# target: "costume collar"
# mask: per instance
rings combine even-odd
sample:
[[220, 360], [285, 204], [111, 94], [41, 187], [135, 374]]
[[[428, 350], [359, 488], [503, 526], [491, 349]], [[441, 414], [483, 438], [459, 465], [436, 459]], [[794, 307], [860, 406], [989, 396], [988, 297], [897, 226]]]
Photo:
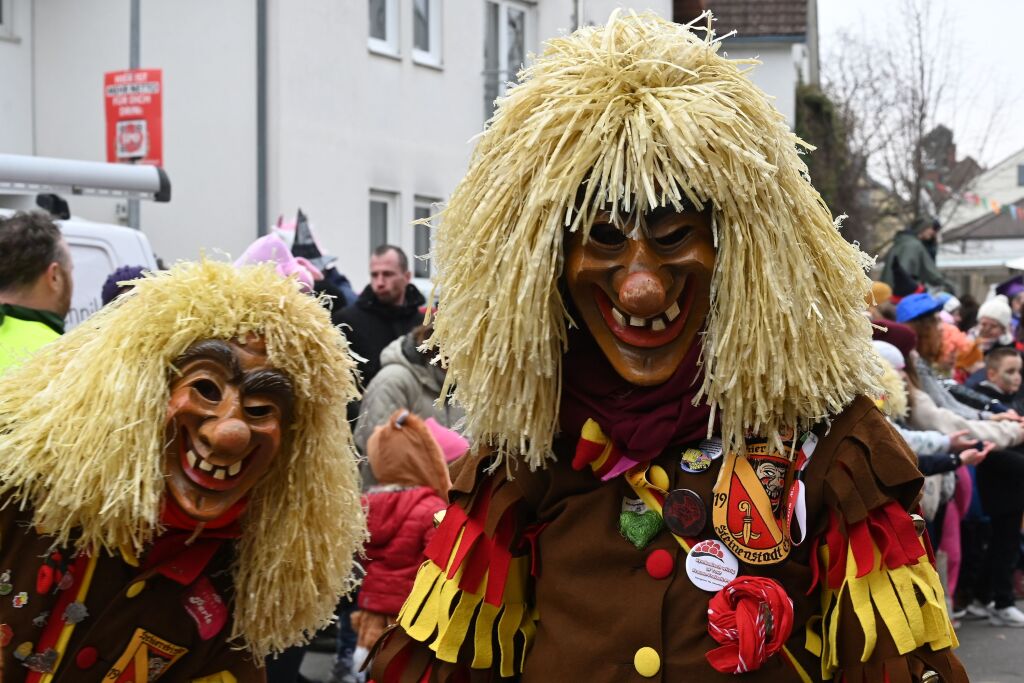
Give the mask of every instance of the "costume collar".
[[701, 370], [699, 363], [701, 348], [699, 335], [671, 378], [663, 384], [651, 387], [632, 385], [616, 373], [588, 332], [576, 329], [569, 332], [569, 350], [563, 358], [563, 388], [559, 417], [561, 430], [568, 434], [579, 434], [588, 418], [594, 420], [624, 457], [636, 462], [646, 462], [660, 455], [668, 446], [696, 441], [707, 434], [710, 410], [706, 404], [692, 405], [701, 385]]
[[46, 325], [59, 334], [63, 335], [65, 331], [64, 326], [64, 320], [55, 313], [39, 309], [35, 309], [8, 303], [0, 303], [0, 323], [2, 323], [4, 317], [9, 316], [18, 319], [31, 322], [38, 322]]

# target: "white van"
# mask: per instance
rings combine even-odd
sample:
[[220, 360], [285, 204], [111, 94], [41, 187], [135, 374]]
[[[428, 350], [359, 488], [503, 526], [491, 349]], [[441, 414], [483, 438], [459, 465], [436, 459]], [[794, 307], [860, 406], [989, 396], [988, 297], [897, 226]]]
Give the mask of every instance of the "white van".
[[68, 244], [74, 266], [72, 305], [66, 320], [66, 328], [70, 329], [101, 308], [101, 289], [108, 276], [121, 266], [141, 266], [148, 269], [157, 269], [157, 263], [148, 240], [143, 232], [117, 225], [94, 222], [70, 215], [67, 205], [55, 192], [66, 196], [84, 194], [165, 201], [170, 200], [170, 183], [162, 169], [150, 166], [135, 166], [9, 155], [0, 155], [0, 217], [7, 217], [18, 211], [47, 210], [60, 228]]

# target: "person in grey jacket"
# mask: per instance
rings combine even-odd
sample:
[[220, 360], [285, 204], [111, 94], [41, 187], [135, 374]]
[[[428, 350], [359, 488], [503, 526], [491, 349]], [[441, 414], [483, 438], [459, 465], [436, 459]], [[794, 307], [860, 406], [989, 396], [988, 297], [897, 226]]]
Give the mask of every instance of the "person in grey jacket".
[[446, 372], [438, 365], [431, 363], [431, 355], [419, 352], [418, 347], [430, 336], [431, 326], [422, 325], [390, 343], [381, 353], [381, 369], [366, 388], [354, 436], [355, 442], [360, 451], [365, 453], [366, 445], [375, 428], [387, 422], [396, 409], [405, 408], [424, 420], [432, 417], [444, 427], [454, 428], [464, 415], [463, 410], [446, 399], [439, 405], [435, 403], [440, 396]]

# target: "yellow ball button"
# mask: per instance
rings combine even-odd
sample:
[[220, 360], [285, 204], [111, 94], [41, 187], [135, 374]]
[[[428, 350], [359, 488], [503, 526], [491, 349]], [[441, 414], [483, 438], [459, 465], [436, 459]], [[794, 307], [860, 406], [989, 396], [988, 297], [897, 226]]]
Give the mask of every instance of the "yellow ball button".
[[129, 586], [126, 592], [126, 596], [129, 598], [133, 598], [137, 596], [145, 587], [145, 581], [136, 581]]
[[653, 677], [660, 671], [660, 656], [652, 647], [643, 647], [638, 649], [634, 656], [634, 666], [636, 670], [641, 676], [648, 677]]

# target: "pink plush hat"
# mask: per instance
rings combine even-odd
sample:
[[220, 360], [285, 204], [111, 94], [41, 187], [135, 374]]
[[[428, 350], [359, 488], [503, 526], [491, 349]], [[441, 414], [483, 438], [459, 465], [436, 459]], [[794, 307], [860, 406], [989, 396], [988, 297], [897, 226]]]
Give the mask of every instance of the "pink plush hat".
[[323, 279], [323, 274], [306, 258], [293, 256], [287, 244], [278, 236], [271, 234], [262, 237], [253, 242], [233, 265], [237, 266], [254, 265], [266, 262], [272, 262], [276, 264], [276, 270], [281, 276], [286, 278], [294, 276], [306, 291], [312, 291], [314, 282]]
[[432, 436], [440, 447], [446, 462], [450, 463], [465, 454], [469, 448], [469, 444], [467, 440], [456, 432], [443, 426], [437, 422], [435, 418], [431, 417], [424, 421]]

